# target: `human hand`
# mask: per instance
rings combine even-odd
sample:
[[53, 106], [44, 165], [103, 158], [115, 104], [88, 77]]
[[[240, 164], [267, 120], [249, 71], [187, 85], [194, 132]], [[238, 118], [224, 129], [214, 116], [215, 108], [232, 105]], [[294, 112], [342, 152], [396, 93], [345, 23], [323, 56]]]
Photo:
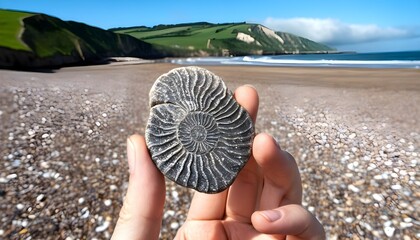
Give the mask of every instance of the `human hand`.
[[[292, 156], [286, 152], [282, 151], [273, 138], [266, 134], [258, 134], [254, 139], [252, 156], [231, 187], [221, 193], [213, 194], [195, 193], [188, 215], [187, 220], [177, 233], [176, 239], [302, 239], [323, 239], [325, 234], [322, 226], [313, 215], [301, 206], [302, 190], [300, 177], [297, 166]], [[165, 188], [164, 177], [153, 164], [148, 153], [143, 136], [134, 135], [129, 138], [127, 145], [127, 152], [130, 170], [130, 180], [127, 194], [112, 239], [158, 239], [165, 196]], [[235, 93], [236, 100], [248, 111], [255, 122], [258, 108], [258, 95], [254, 88], [248, 86], [244, 86], [237, 89]]]
[[[281, 149], [273, 138], [266, 134], [258, 134], [255, 138], [253, 144], [252, 155], [245, 167], [241, 171], [232, 185], [226, 190], [220, 193], [212, 195], [196, 192], [192, 201], [186, 222], [179, 230], [175, 239], [325, 239], [325, 234], [322, 226], [315, 217], [301, 206], [302, 190], [300, 175], [294, 158], [289, 154]], [[248, 112], [255, 123], [258, 109], [258, 95], [254, 87], [244, 86], [237, 89], [235, 93], [235, 98]]]

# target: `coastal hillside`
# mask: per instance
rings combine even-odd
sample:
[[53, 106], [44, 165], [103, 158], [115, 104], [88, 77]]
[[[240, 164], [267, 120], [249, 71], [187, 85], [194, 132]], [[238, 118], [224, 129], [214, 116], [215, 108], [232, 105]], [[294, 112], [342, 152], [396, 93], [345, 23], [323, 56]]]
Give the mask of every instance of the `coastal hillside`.
[[205, 22], [170, 25], [159, 25], [151, 28], [147, 27], [136, 27], [109, 29], [115, 32], [127, 34], [156, 46], [172, 55], [186, 56], [185, 55], [212, 56], [247, 55], [287, 54], [308, 53], [323, 53], [336, 50], [325, 45], [317, 43], [308, 39], [284, 32], [276, 32], [262, 25], [256, 24], [238, 23], [213, 24]]
[[29, 13], [5, 10], [0, 10], [0, 57], [0, 67], [20, 68], [45, 67], [58, 67], [66, 65], [75, 65], [97, 63], [103, 61], [106, 57], [125, 56], [148, 58], [162, 57], [158, 51], [150, 44], [137, 39], [125, 34], [120, 34], [94, 27], [81, 23], [70, 21], [63, 21], [57, 18], [42, 14]]
[[258, 55], [312, 53], [327, 53], [335, 50], [329, 47], [298, 36], [282, 32], [276, 32], [259, 24], [237, 23], [213, 24], [204, 22], [172, 25], [160, 25], [153, 27], [141, 27], [119, 28], [107, 30], [72, 21], [66, 21], [44, 14], [23, 12], [0, 9], [0, 68], [55, 68], [72, 65], [83, 65], [100, 63], [110, 57], [134, 57], [150, 59], [169, 57]]

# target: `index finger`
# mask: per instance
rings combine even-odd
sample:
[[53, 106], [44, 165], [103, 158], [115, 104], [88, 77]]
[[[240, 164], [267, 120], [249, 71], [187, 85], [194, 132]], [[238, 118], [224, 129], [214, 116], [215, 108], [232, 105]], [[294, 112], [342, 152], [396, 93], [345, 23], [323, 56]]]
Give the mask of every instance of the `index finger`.
[[255, 126], [257, 114], [258, 113], [259, 99], [258, 94], [255, 88], [251, 85], [244, 85], [237, 88], [234, 94], [234, 96], [237, 102], [247, 111], [251, 118]]
[[264, 187], [261, 198], [261, 209], [271, 209], [279, 206], [279, 201], [287, 200], [290, 203], [301, 203], [302, 189], [299, 171], [296, 163], [293, 157], [288, 153], [282, 150], [273, 137], [267, 134], [259, 134], [254, 138], [253, 150], [253, 154], [256, 161], [261, 168], [264, 176]]
[[[250, 158], [235, 180], [231, 187], [229, 189], [226, 205], [226, 217], [244, 222], [250, 222], [251, 215], [255, 210], [258, 201], [258, 197], [262, 184], [259, 170], [254, 158], [251, 155]], [[255, 88], [249, 85], [245, 85], [238, 88], [235, 92], [234, 97], [240, 105], [246, 109], [255, 124], [258, 110], [259, 100], [258, 94]]]

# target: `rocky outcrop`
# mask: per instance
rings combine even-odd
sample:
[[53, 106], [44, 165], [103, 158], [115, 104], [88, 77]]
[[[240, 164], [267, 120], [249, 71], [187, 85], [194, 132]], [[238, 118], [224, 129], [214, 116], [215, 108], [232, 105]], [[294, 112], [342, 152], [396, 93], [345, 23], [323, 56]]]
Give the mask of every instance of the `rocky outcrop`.
[[83, 63], [83, 59], [76, 56], [71, 56], [57, 55], [46, 57], [41, 58], [32, 52], [20, 50], [16, 50], [8, 48], [0, 47], [0, 68], [26, 69], [35, 68], [58, 68], [62, 66], [79, 65]]

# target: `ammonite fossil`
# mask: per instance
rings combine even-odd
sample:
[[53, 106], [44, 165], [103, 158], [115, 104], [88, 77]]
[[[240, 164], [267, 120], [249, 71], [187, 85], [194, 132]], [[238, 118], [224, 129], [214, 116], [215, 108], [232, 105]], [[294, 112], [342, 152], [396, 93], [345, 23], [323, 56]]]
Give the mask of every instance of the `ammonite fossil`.
[[201, 192], [212, 193], [221, 192], [232, 184], [237, 175], [249, 159], [254, 132], [253, 122], [245, 109], [237, 103], [232, 94], [227, 88], [221, 78], [206, 69], [195, 67], [183, 67], [174, 69], [158, 78], [150, 91], [150, 114], [146, 129], [146, 143], [153, 161], [161, 172], [168, 178], [183, 186], [196, 189]]

